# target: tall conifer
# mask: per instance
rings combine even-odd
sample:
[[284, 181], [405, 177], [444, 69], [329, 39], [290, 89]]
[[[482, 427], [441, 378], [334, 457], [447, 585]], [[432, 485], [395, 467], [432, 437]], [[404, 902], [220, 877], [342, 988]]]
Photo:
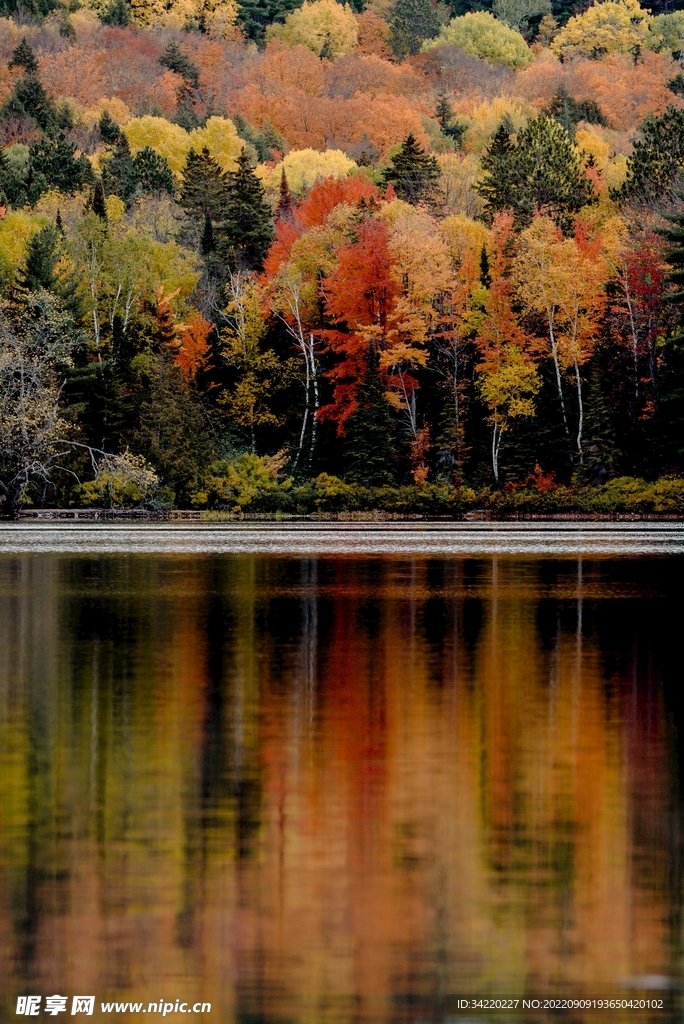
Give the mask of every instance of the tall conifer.
[[391, 484], [393, 480], [393, 471], [396, 454], [393, 433], [393, 425], [379, 369], [379, 355], [372, 344], [366, 356], [366, 369], [357, 394], [357, 407], [347, 422], [344, 440], [344, 453], [347, 470], [346, 475], [350, 480], [369, 487]]

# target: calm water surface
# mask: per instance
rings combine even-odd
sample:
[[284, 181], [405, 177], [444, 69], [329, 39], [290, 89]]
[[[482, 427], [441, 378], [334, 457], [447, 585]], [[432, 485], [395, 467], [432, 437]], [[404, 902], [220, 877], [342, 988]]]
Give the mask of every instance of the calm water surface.
[[[293, 558], [257, 554], [10, 554], [0, 555], [0, 971], [6, 1020], [14, 1020], [17, 994], [95, 994], [98, 999], [211, 1001], [209, 1024], [351, 1024], [483, 1019], [459, 1012], [457, 999], [472, 995], [662, 998], [669, 1010], [646, 1019], [677, 1019], [681, 983], [683, 831], [680, 751], [684, 558], [344, 557]], [[633, 1012], [612, 1012], [612, 1022], [638, 1019]]]

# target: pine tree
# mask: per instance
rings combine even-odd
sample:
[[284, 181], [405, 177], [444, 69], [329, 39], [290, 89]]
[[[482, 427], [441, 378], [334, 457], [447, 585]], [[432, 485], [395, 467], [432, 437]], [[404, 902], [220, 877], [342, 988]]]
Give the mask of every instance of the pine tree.
[[75, 145], [67, 141], [62, 131], [53, 137], [45, 136], [29, 148], [29, 169], [31, 179], [26, 191], [28, 202], [36, 202], [40, 195], [51, 188], [68, 193], [76, 192], [93, 180], [93, 171], [89, 160], [83, 155], [75, 157]]
[[344, 455], [347, 478], [364, 486], [373, 487], [393, 483], [393, 471], [396, 455], [393, 433], [393, 425], [379, 369], [379, 356], [372, 344], [366, 356], [366, 369], [357, 394], [357, 407], [347, 422], [344, 438]]
[[498, 210], [513, 209], [517, 227], [528, 225], [537, 211], [550, 216], [566, 231], [570, 230], [575, 214], [584, 206], [595, 201], [593, 187], [580, 164], [580, 158], [567, 132], [557, 121], [542, 115], [529, 121], [527, 127], [519, 132], [516, 144], [511, 140], [511, 125], [503, 122], [482, 159], [483, 177], [475, 188], [487, 203], [486, 216], [490, 221]]
[[207, 216], [215, 226], [224, 219], [227, 204], [226, 175], [217, 160], [209, 155], [209, 150], [205, 147], [200, 154], [193, 149], [189, 151], [184, 168], [180, 199], [180, 203], [187, 215], [199, 225], [205, 222]]
[[684, 168], [684, 110], [669, 106], [660, 117], [649, 116], [640, 127], [641, 138], [634, 142], [632, 155], [628, 160], [628, 174], [625, 182], [618, 194], [619, 198], [645, 203], [651, 203], [671, 200], [681, 187], [681, 175]]
[[92, 198], [92, 211], [105, 222], [107, 221], [107, 213], [105, 197], [102, 183], [99, 179], [95, 185]]
[[238, 159], [238, 168], [226, 174], [226, 204], [224, 217], [217, 231], [217, 241], [222, 256], [230, 266], [248, 270], [260, 270], [273, 238], [272, 211], [265, 197], [263, 186], [251, 167], [247, 154], [243, 151]]
[[25, 35], [13, 52], [11, 59], [8, 64], [8, 69], [17, 68], [23, 68], [26, 74], [31, 75], [37, 74], [39, 67], [33, 50]]
[[429, 0], [397, 0], [390, 24], [389, 44], [395, 56], [401, 58], [409, 54], [413, 56], [419, 53], [423, 40], [435, 37], [440, 31], [440, 21], [436, 10]]
[[149, 145], [138, 152], [133, 160], [133, 177], [136, 183], [144, 193], [153, 194], [159, 194], [165, 192], [172, 196], [176, 193], [176, 187], [173, 174], [166, 158], [155, 152]]
[[275, 216], [275, 220], [291, 220], [293, 212], [293, 203], [292, 196], [290, 191], [284, 166], [283, 165], [281, 175], [279, 201], [276, 209]]
[[578, 123], [582, 121], [606, 127], [608, 122], [605, 116], [596, 102], [590, 99], [576, 100], [568, 94], [565, 86], [561, 85], [548, 105], [542, 110], [543, 114], [558, 121], [565, 129], [570, 137], [574, 139], [575, 131]]
[[413, 134], [409, 134], [402, 144], [400, 152], [395, 155], [390, 166], [384, 171], [384, 181], [393, 185], [399, 198], [414, 205], [418, 203], [431, 200], [439, 177], [439, 167], [435, 158], [424, 151], [417, 142]]

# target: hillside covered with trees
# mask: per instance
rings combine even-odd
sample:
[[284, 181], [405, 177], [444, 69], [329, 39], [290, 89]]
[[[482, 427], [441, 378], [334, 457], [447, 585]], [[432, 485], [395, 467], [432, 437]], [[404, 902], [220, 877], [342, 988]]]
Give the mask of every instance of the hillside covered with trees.
[[663, 0], [647, 11], [634, 0], [484, 0], [367, 0], [243, 0], [1, 0], [0, 36], [0, 509], [11, 516], [22, 506], [181, 508], [300, 512], [366, 509], [449, 514], [480, 506], [502, 510], [684, 512], [684, 72], [684, 11]]

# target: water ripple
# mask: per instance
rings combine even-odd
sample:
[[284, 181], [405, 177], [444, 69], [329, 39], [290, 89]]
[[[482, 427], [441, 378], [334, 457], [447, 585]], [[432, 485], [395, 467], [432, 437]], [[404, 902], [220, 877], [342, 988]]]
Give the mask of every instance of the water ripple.
[[554, 523], [388, 523], [366, 522], [328, 524], [322, 523], [264, 523], [150, 524], [51, 523], [5, 524], [0, 530], [0, 553], [127, 554], [265, 554], [303, 556], [316, 555], [529, 555], [568, 556], [581, 554], [602, 555], [667, 555], [684, 553], [684, 523]]

